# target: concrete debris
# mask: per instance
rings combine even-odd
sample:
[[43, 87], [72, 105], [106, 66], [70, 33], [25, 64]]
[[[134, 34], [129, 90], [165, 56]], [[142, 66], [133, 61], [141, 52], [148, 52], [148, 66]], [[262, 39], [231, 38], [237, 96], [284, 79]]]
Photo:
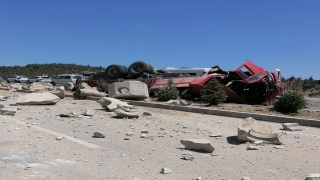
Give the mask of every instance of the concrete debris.
[[77, 83], [78, 89], [94, 89], [91, 87], [86, 83], [79, 83], [78, 85]]
[[108, 85], [108, 91], [109, 97], [115, 98], [132, 99], [145, 99], [149, 97], [149, 94], [147, 85], [144, 83], [139, 81], [135, 81], [129, 80], [131, 81], [115, 82], [113, 83]]
[[104, 97], [107, 95], [103, 92], [99, 92], [99, 91], [95, 89], [91, 89], [85, 88], [87, 89], [77, 89], [75, 93], [74, 94], [75, 97], [78, 98], [79, 98], [79, 97], [83, 99], [84, 97], [84, 99], [89, 96], [100, 97]]
[[308, 175], [306, 179], [307, 180], [320, 180], [320, 174], [318, 173], [312, 173]]
[[135, 118], [139, 118], [139, 116], [138, 112], [127, 112], [121, 109], [116, 109], [115, 111], [114, 109], [114, 114], [115, 112], [116, 116], [120, 117]]
[[6, 101], [8, 98], [8, 96], [1, 96], [0, 94], [0, 101]]
[[284, 130], [293, 131], [302, 131], [303, 130], [300, 126], [299, 128], [299, 124], [297, 123], [286, 123], [282, 124]]
[[61, 137], [56, 137], [56, 140], [61, 140], [63, 138]]
[[55, 95], [50, 93], [45, 92], [43, 93], [34, 93], [26, 94], [22, 96], [20, 96], [17, 100], [17, 104], [20, 105], [51, 105], [55, 104], [60, 101], [60, 99], [59, 97]]
[[180, 105], [184, 106], [188, 106], [188, 102], [186, 100], [180, 99], [179, 101]]
[[46, 90], [52, 90], [53, 88], [52, 84], [51, 84], [47, 82], [35, 82], [31, 84], [29, 89], [31, 90], [29, 91], [37, 91], [42, 92]]
[[250, 150], [259, 150], [259, 147], [257, 146], [249, 146], [245, 149]]
[[0, 108], [4, 108], [4, 107], [3, 103], [0, 103]]
[[146, 134], [150, 133], [149, 132], [148, 130], [142, 130], [141, 133]]
[[93, 137], [100, 138], [105, 138], [105, 135], [103, 133], [96, 131], [98, 132], [94, 132], [93, 135]]
[[106, 97], [102, 97], [102, 98], [98, 100], [98, 101], [102, 107], [110, 110], [111, 111], [115, 111], [113, 110], [118, 109], [118, 104], [122, 106], [123, 107], [130, 108], [134, 107], [130, 105], [129, 106], [127, 102], [124, 102], [114, 98]]
[[78, 113], [72, 112], [68, 112], [70, 113], [63, 113], [58, 116], [62, 117], [80, 117], [82, 116]]
[[202, 180], [204, 178], [201, 177], [197, 177], [196, 180]]
[[210, 140], [204, 139], [185, 139], [180, 141], [185, 147], [185, 149], [190, 150], [205, 152], [211, 153], [213, 152], [215, 148], [214, 147], [211, 143]]
[[190, 152], [182, 154], [182, 159], [187, 160], [193, 161], [194, 160], [194, 156], [193, 153]]
[[148, 136], [146, 134], [142, 134], [141, 133], [140, 138], [146, 138]]
[[223, 136], [219, 133], [212, 133], [208, 136], [211, 137], [221, 137]]
[[168, 168], [162, 168], [161, 171], [162, 174], [169, 174], [173, 172]]
[[10, 84], [9, 87], [12, 91], [12, 89], [18, 90], [22, 90], [22, 85], [19, 83], [13, 83], [15, 84]]
[[84, 112], [82, 114], [82, 115], [87, 116], [94, 116], [95, 115], [95, 111], [90, 109], [88, 109], [84, 110]]
[[[65, 83], [63, 83], [65, 85], [65, 87], [67, 87], [67, 89], [64, 88], [65, 90], [70, 91], [74, 88], [74, 84], [72, 82], [65, 82]], [[64, 87], [64, 86], [63, 87]]]
[[1, 115], [5, 115], [14, 116], [17, 111], [17, 109], [12, 109], [2, 108], [1, 110], [0, 108], [0, 113]]
[[245, 176], [240, 179], [241, 180], [250, 180], [250, 177], [247, 177]]
[[152, 116], [152, 114], [148, 112], [143, 112], [143, 115], [146, 116]]
[[275, 149], [283, 149], [285, 147], [281, 146], [274, 146]]
[[277, 144], [278, 145], [282, 144], [279, 139], [277, 133], [273, 133], [273, 131], [271, 127], [267, 125], [260, 124], [251, 117], [250, 117], [243, 119], [239, 120], [238, 132], [238, 136], [237, 137], [239, 142], [254, 142], [260, 140], [262, 140], [267, 143]]
[[53, 90], [49, 92], [57, 96], [62, 99], [64, 99], [65, 95], [65, 90], [62, 90], [65, 88], [61, 89], [61, 88], [58, 90]]
[[128, 107], [123, 106], [119, 104], [117, 104], [117, 106], [118, 108], [123, 110], [127, 112], [137, 112], [137, 109], [136, 108]]

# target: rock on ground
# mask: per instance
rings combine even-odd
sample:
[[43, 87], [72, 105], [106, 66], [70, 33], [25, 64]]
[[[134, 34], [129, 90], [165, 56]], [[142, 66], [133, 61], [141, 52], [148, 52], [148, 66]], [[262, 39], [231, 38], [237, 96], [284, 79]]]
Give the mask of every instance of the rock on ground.
[[214, 147], [211, 143], [210, 140], [204, 139], [185, 139], [180, 141], [185, 147], [185, 149], [190, 150], [205, 152], [211, 153], [213, 152], [215, 148]]
[[3, 108], [0, 110], [0, 114], [3, 115], [5, 115], [14, 116], [17, 110], [18, 109], [11, 109]]
[[32, 93], [23, 95], [18, 98], [16, 103], [20, 105], [51, 105], [55, 104], [60, 101], [60, 98], [57, 96], [53, 94], [46, 92], [42, 92], [44, 93]]
[[303, 130], [300, 126], [299, 128], [299, 124], [297, 123], [286, 123], [282, 124], [284, 130], [293, 131], [302, 131]]
[[170, 174], [172, 171], [168, 168], [162, 168], [161, 171], [162, 174]]
[[318, 173], [311, 173], [313, 174], [309, 174], [306, 179], [307, 180], [320, 180], [320, 174]]
[[105, 135], [103, 133], [99, 132], [94, 132], [93, 137], [100, 138], [105, 138]]

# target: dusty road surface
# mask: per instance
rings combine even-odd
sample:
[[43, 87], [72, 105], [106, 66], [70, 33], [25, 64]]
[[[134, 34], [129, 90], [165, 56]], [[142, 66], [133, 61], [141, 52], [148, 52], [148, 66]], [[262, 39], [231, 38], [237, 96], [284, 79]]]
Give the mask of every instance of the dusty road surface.
[[[278, 149], [273, 145], [261, 145], [259, 150], [246, 150], [247, 144], [239, 144], [236, 138], [239, 119], [192, 113], [142, 107], [138, 107], [140, 114], [146, 111], [150, 112], [153, 116], [142, 116], [137, 119], [118, 119], [113, 112], [109, 112], [102, 108], [97, 102], [88, 100], [75, 100], [70, 97], [63, 99], [55, 105], [47, 106], [9, 106], [14, 104], [20, 93], [9, 92], [0, 90], [0, 95], [11, 96], [8, 100], [2, 102], [6, 108], [19, 108], [15, 116], [6, 116], [0, 115], [0, 179], [10, 180], [15, 179], [52, 179], [56, 180], [85, 179], [98, 179], [149, 180], [153, 179], [166, 180], [191, 180], [200, 177], [205, 180], [232, 180], [239, 179], [245, 176], [249, 177], [253, 180], [304, 180], [309, 173], [320, 173], [320, 129], [309, 127], [303, 127], [303, 131], [291, 132], [280, 130], [282, 124], [262, 122], [271, 126], [279, 133], [280, 139], [283, 143], [282, 149]], [[186, 150], [179, 141], [186, 138], [199, 139], [209, 139], [215, 147], [214, 153], [203, 153]], [[86, 109], [93, 109], [97, 113], [92, 117], [68, 118], [57, 116], [61, 113], [74, 112], [80, 113]], [[181, 155], [187, 152], [192, 152], [194, 156], [194, 161], [183, 160]], [[92, 137], [95, 131], [103, 132], [106, 138], [96, 138]], [[161, 168], [169, 168], [172, 172], [168, 174], [160, 174]], [[222, 134], [222, 137], [208, 137], [211, 132]], [[142, 130], [149, 131], [146, 138], [140, 138]]]

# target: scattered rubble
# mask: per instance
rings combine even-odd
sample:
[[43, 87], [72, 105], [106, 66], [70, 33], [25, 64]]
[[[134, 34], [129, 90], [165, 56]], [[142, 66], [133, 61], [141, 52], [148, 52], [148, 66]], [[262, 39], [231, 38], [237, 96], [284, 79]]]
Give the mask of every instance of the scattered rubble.
[[312, 173], [308, 175], [306, 179], [307, 180], [320, 180], [320, 174], [318, 173]]
[[262, 140], [266, 142], [266, 143], [270, 143], [279, 145], [282, 144], [279, 139], [277, 133], [273, 133], [272, 129], [271, 127], [267, 125], [259, 124], [254, 118], [250, 117], [247, 118], [239, 120], [238, 133], [237, 137], [239, 142], [254, 142], [258, 140]]
[[259, 150], [259, 148], [260, 147], [251, 145], [246, 148], [248, 150]]
[[60, 98], [57, 96], [53, 94], [46, 92], [42, 92], [44, 93], [32, 93], [23, 95], [18, 98], [16, 103], [20, 105], [53, 105], [60, 101]]
[[114, 98], [106, 97], [102, 97], [102, 98], [98, 100], [98, 101], [102, 107], [110, 110], [111, 111], [115, 111], [113, 110], [118, 109], [118, 105], [122, 105], [120, 106], [125, 107], [131, 108], [134, 107], [130, 105], [129, 106], [127, 102], [124, 102]]
[[95, 111], [90, 109], [88, 109], [84, 110], [84, 112], [82, 114], [82, 115], [87, 116], [94, 116], [95, 115]]
[[0, 109], [3, 108], [4, 108], [4, 107], [3, 103], [0, 103]]
[[9, 98], [6, 96], [1, 96], [0, 94], [0, 101], [5, 101]]
[[152, 114], [148, 112], [143, 112], [143, 115], [146, 116], [152, 116]]
[[5, 115], [14, 116], [17, 111], [17, 109], [12, 109], [2, 108], [1, 110], [0, 108], [0, 113], [1, 115]]
[[185, 147], [185, 149], [190, 150], [205, 152], [211, 153], [213, 152], [215, 148], [214, 147], [211, 143], [210, 140], [204, 139], [185, 139], [180, 141]]
[[240, 179], [241, 180], [250, 180], [250, 177], [247, 177], [245, 176]]
[[113, 111], [115, 112], [114, 113], [119, 117], [136, 118], [139, 118], [139, 114], [136, 112], [127, 112], [122, 109], [117, 109]]
[[182, 154], [182, 159], [187, 160], [193, 161], [194, 160], [194, 156], [193, 153], [190, 152]]
[[100, 138], [105, 138], [105, 135], [103, 133], [96, 131], [98, 132], [94, 132], [93, 135], [93, 137]]
[[162, 168], [161, 171], [162, 174], [169, 174], [173, 172], [168, 168]]
[[37, 91], [42, 92], [46, 90], [52, 90], [53, 88], [52, 84], [51, 84], [47, 82], [35, 82], [31, 84], [29, 88], [30, 91]]
[[282, 124], [283, 130], [294, 131], [302, 131], [303, 130], [300, 126], [299, 128], [299, 124], [297, 123], [284, 123]]

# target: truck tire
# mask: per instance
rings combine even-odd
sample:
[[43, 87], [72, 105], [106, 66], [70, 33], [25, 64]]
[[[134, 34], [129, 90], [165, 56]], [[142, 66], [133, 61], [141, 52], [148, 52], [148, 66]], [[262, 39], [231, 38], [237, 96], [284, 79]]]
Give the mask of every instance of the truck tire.
[[128, 71], [130, 75], [134, 77], [138, 77], [142, 75], [144, 72], [148, 72], [149, 66], [147, 65], [149, 64], [142, 61], [137, 61], [133, 63], [129, 66]]
[[148, 65], [148, 72], [146, 73], [153, 74], [154, 72], [154, 68], [151, 64], [147, 63]]
[[105, 71], [106, 73], [107, 78], [114, 79], [121, 78], [125, 78], [127, 76], [128, 72], [127, 67], [120, 65], [115, 64], [108, 66]]

